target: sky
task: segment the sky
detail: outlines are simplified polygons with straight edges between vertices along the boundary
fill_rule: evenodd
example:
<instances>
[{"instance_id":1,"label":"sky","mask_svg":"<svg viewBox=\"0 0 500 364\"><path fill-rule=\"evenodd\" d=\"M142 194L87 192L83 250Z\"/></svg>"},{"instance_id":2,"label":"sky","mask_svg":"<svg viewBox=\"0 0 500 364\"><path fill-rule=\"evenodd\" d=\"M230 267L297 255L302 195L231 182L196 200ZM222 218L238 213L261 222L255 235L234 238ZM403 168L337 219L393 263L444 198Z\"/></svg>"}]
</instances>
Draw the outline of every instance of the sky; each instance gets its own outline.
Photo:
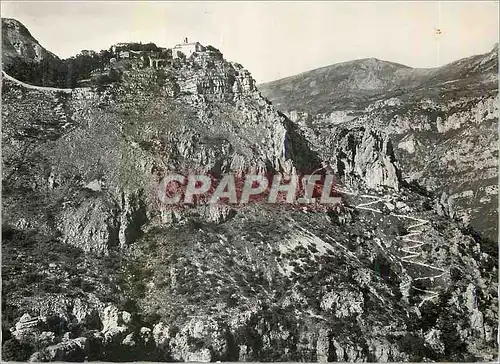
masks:
<instances>
[{"instance_id":1,"label":"sky","mask_svg":"<svg viewBox=\"0 0 500 364\"><path fill-rule=\"evenodd\" d=\"M135 2L115 1L111 2L81 1L28 2L1 1L1 17L10 17L21 21L42 46L63 58L74 55L83 49L102 50L118 42L132 41L153 42L160 46L171 47L188 37L190 41L198 41L205 45L210 44L221 50L227 60L240 63L251 72L258 83L270 81L339 62L372 57L420 68L436 67L468 56L487 52L498 42L499 20L499 3L495 1L481 1L459 2L448 1L394 2L311 2L256 2L214 2L149 2L145 1Z\"/></svg>"}]
</instances>

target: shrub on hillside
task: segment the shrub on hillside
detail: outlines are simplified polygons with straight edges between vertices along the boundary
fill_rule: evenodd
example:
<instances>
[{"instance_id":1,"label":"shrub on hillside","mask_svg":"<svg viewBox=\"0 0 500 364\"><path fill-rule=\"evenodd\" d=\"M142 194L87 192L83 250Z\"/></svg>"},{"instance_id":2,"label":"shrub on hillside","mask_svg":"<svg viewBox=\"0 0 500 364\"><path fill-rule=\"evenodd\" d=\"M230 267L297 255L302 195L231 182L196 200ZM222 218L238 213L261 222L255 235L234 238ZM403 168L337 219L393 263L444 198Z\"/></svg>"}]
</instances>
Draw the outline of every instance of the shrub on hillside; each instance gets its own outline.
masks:
<instances>
[{"instance_id":1,"label":"shrub on hillside","mask_svg":"<svg viewBox=\"0 0 500 364\"><path fill-rule=\"evenodd\" d=\"M32 347L29 345L24 343L20 343L17 339L12 338L4 342L2 346L2 360L7 361L24 361L28 360L33 351Z\"/></svg>"}]
</instances>

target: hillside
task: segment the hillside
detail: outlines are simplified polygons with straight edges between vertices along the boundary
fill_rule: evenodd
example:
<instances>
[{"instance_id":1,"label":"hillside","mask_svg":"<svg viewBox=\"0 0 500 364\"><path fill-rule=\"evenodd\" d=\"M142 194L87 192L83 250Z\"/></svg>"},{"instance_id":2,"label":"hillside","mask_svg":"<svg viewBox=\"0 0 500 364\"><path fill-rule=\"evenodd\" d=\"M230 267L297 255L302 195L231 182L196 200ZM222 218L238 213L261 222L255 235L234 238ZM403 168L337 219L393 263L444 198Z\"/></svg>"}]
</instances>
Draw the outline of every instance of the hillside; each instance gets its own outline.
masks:
<instances>
[{"instance_id":1,"label":"hillside","mask_svg":"<svg viewBox=\"0 0 500 364\"><path fill-rule=\"evenodd\" d=\"M29 62L38 63L49 60L57 60L58 57L41 46L35 38L34 39L26 27L17 20L8 18L2 18L2 62L4 69L20 62Z\"/></svg>"},{"instance_id":2,"label":"hillside","mask_svg":"<svg viewBox=\"0 0 500 364\"><path fill-rule=\"evenodd\" d=\"M172 58L171 52L143 54L138 58L116 59L95 70L87 86L68 89L31 86L2 73L2 355L4 360L61 361L324 361L492 361L497 353L498 276L496 251L465 225L452 219L442 203L402 179L402 165L387 134L368 123L331 128L323 149L317 147L321 136L289 119L260 94L250 73L240 65L226 60L220 52L209 46L189 57ZM339 205L232 204L172 206L158 200L161 177L170 172L208 173L218 180L225 174L282 174L327 169L336 177L335 192L342 199ZM161 66L144 61L153 56L162 62Z\"/></svg>"},{"instance_id":3,"label":"hillside","mask_svg":"<svg viewBox=\"0 0 500 364\"><path fill-rule=\"evenodd\" d=\"M25 26L15 19L6 18L2 18L2 70L8 72L13 76L25 81L36 84L43 85L54 85L53 79L62 61L55 55L43 47L31 34Z\"/></svg>"},{"instance_id":4,"label":"hillside","mask_svg":"<svg viewBox=\"0 0 500 364\"><path fill-rule=\"evenodd\" d=\"M489 53L466 58L438 68L425 70L414 69L382 61L362 60L335 65L259 86L262 93L288 113L309 135L318 135L316 151L323 147L337 125L349 128L361 125L369 125L388 135L394 143L395 154L401 165L404 179L408 182L415 181L442 200L454 217L470 224L493 243L497 241L498 222L497 201L498 114L498 44ZM325 159L330 154L326 151Z\"/></svg>"}]
</instances>

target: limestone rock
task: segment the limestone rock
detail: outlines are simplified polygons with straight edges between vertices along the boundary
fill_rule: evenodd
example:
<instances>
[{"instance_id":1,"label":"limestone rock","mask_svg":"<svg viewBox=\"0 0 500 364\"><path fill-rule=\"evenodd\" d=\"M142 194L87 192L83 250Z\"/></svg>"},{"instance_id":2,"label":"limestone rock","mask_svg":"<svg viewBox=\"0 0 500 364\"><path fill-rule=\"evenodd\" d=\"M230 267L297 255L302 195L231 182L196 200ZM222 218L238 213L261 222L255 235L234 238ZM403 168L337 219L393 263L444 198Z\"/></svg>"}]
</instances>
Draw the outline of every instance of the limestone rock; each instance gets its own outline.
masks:
<instances>
[{"instance_id":1,"label":"limestone rock","mask_svg":"<svg viewBox=\"0 0 500 364\"><path fill-rule=\"evenodd\" d=\"M19 320L15 325L15 329L12 333L14 337L21 341L26 340L32 338L40 333L40 329L42 324L42 321L40 317L33 317L26 312Z\"/></svg>"},{"instance_id":2,"label":"limestone rock","mask_svg":"<svg viewBox=\"0 0 500 364\"><path fill-rule=\"evenodd\" d=\"M431 329L425 334L425 338L426 344L430 347L435 351L441 354L444 354L445 348L444 344L441 339L441 331L436 329Z\"/></svg>"},{"instance_id":3,"label":"limestone rock","mask_svg":"<svg viewBox=\"0 0 500 364\"><path fill-rule=\"evenodd\" d=\"M87 343L87 339L82 337L62 342L58 344L49 346L43 350L35 353L30 357L30 362L38 362L61 361L84 361L86 357Z\"/></svg>"},{"instance_id":4,"label":"limestone rock","mask_svg":"<svg viewBox=\"0 0 500 364\"><path fill-rule=\"evenodd\" d=\"M341 318L352 316L358 314L363 313L363 308L364 302L362 294L351 289L340 289L335 291L329 292L323 297L320 304L322 309L326 311L331 310L336 317Z\"/></svg>"}]
</instances>

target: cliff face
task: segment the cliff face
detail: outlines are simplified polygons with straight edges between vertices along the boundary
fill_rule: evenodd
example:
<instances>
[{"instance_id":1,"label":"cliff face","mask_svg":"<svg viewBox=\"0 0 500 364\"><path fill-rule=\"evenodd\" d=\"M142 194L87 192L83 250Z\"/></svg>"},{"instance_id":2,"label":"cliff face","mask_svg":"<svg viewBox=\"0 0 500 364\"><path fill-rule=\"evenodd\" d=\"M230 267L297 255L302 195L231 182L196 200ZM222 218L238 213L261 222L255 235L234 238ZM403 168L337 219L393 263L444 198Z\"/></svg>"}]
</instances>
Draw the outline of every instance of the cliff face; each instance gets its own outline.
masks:
<instances>
[{"instance_id":1,"label":"cliff face","mask_svg":"<svg viewBox=\"0 0 500 364\"><path fill-rule=\"evenodd\" d=\"M424 99L417 103L396 99L392 106L385 104L368 111L366 115L360 118L360 122L371 124L389 134L395 146L395 153L401 163L404 179L408 181L417 181L441 199L450 215L472 225L477 230L493 241L497 241L498 223L497 207L498 203L497 181L498 177L498 95L497 91L490 91L479 97L464 97L449 99Z\"/></svg>"},{"instance_id":2,"label":"cliff face","mask_svg":"<svg viewBox=\"0 0 500 364\"><path fill-rule=\"evenodd\" d=\"M121 80L104 87L65 90L26 86L6 76L2 77L3 233L2 255L4 344L2 352L21 360L47 361L114 360L235 361L362 361L491 360L496 353L497 267L484 242L450 219L438 203L404 185L391 139L374 127L334 128L327 134L289 120L260 95L249 73L239 65L225 61L219 52L199 54L159 69L122 67ZM220 177L222 173L314 171L321 168L334 173L342 204L322 211L273 205L245 205L238 208L193 206L178 212L158 203L159 180L167 172L208 172Z\"/></svg>"},{"instance_id":3,"label":"cliff face","mask_svg":"<svg viewBox=\"0 0 500 364\"><path fill-rule=\"evenodd\" d=\"M110 246L124 245L121 222L140 212L139 221L146 221L153 207L159 180L167 172L210 172L220 174L226 172L245 172L251 168L262 171L268 168L279 171L291 171L292 163L284 155L285 138L288 133L284 117L276 112L251 86L253 81L224 61L219 61L227 67L227 73L218 72L217 68L192 71L188 62L177 70L133 70L124 74L122 83L113 86L100 94L89 89L77 89L68 93L49 89L27 89L12 81L4 80L4 117L13 121L5 124L4 133L5 148L4 161L5 171L13 176L4 187L12 190L28 189L26 193L38 198L61 201L74 193L77 201L65 204L60 212L64 217L60 223L64 239L85 249L106 252ZM24 175L17 172L33 152L43 155L36 168L28 169ZM34 228L40 220L37 210L23 225ZM26 210L22 201L15 200L9 211L16 213ZM185 78L195 86L195 92L188 91ZM11 220L16 226L20 223L16 214ZM79 224L80 219L90 221L84 225ZM218 79L223 86L215 87ZM11 221L7 212L5 221Z\"/></svg>"},{"instance_id":4,"label":"cliff face","mask_svg":"<svg viewBox=\"0 0 500 364\"><path fill-rule=\"evenodd\" d=\"M313 123L303 115L297 116L299 128L310 142L311 148L318 153L320 159L334 171L336 175L342 178L346 184L352 183L356 184L361 181L370 188L379 189L385 186L396 190L400 188L401 179L399 164L395 158L391 140L384 134L374 128L362 126L351 128L341 125L333 126L328 124L323 131L319 131L321 127Z\"/></svg>"}]
</instances>

